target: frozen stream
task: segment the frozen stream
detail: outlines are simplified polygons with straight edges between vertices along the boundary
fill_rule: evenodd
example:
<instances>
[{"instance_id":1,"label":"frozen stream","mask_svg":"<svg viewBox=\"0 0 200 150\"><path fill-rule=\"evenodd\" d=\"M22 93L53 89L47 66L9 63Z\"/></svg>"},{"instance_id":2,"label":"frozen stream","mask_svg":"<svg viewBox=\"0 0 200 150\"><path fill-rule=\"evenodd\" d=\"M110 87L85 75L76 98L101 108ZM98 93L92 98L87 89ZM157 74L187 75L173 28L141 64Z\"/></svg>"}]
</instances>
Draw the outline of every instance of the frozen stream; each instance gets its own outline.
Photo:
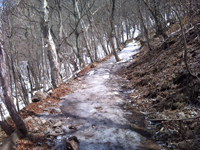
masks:
<instances>
[{"instance_id":1,"label":"frozen stream","mask_svg":"<svg viewBox=\"0 0 200 150\"><path fill-rule=\"evenodd\" d=\"M126 99L122 95L120 90L122 85L120 85L121 81L128 82L113 73L118 69L123 66L127 66L132 58L131 56L137 53L138 46L133 42L128 45L124 50L119 53L121 60L120 62L116 63L114 57L112 57L108 60L99 65L88 73L87 75L81 78L81 84L80 88L73 93L68 95L61 98L62 100L60 104L62 113L67 117L65 124L62 128L64 129L67 137L75 135L80 141L79 146L79 150L128 150L141 149L142 143L146 138L135 132L130 129L130 122L124 117L128 113L120 107L125 103ZM74 130L69 128L69 126L78 127Z\"/></svg>"}]
</instances>

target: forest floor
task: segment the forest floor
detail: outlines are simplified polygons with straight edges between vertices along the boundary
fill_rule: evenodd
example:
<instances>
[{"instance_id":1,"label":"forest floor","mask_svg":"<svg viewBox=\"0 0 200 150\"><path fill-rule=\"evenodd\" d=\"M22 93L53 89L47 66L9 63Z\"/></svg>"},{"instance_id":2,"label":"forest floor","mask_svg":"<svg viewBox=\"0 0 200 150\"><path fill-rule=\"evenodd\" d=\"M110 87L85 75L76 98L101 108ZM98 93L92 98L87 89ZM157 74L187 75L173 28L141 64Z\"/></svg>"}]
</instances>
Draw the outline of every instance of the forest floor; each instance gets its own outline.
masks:
<instances>
[{"instance_id":1,"label":"forest floor","mask_svg":"<svg viewBox=\"0 0 200 150\"><path fill-rule=\"evenodd\" d=\"M32 149L36 150L41 149L61 149L63 137L67 138L74 136L78 137L80 149L114 149L192 149L200 149L200 110L199 106L200 102L200 88L199 79L194 77L187 73L183 58L184 54L184 46L179 32L174 32L171 36L171 41L168 47L163 46L162 37L152 38L149 44L153 50L149 51L147 44L144 44L140 50L136 52L134 47L129 54L130 49L124 49L121 53L122 62L114 63L114 57L105 59L103 62L88 66L80 72L77 79L71 79L56 89L52 91L48 98L36 103L32 103L22 110L21 113L30 135L24 139L18 141L15 149ZM196 24L193 28L186 32L188 64L192 72L199 75L200 69L199 65L200 57L200 42L199 33L200 25ZM133 48L137 43L132 43Z\"/></svg>"},{"instance_id":2,"label":"forest floor","mask_svg":"<svg viewBox=\"0 0 200 150\"><path fill-rule=\"evenodd\" d=\"M58 88L52 91L48 98L38 102L29 104L26 108L22 109L21 114L29 132L29 136L23 139L19 140L15 148L16 150L27 149L62 149L63 143L63 139L68 139L73 136L77 137L79 141L79 149L86 150L91 149L89 150L128 149L162 149L159 145L151 139L151 135L147 128L148 123L145 119L145 115L136 109L132 110L129 109L129 96L134 90L127 88L128 80L119 76L118 74L120 70L124 69L133 61L132 56L138 52L138 48L137 43L132 42L123 51L119 53L121 60L120 62L115 62L114 55L105 61L91 65L87 67L79 73L77 79L72 79L63 84Z\"/></svg>"},{"instance_id":3,"label":"forest floor","mask_svg":"<svg viewBox=\"0 0 200 150\"><path fill-rule=\"evenodd\" d=\"M158 142L160 146L162 146L166 149L188 149L193 150L200 149L200 85L199 81L200 73L200 36L200 24L196 23L193 27L187 27L185 33L187 45L187 63L191 72L197 76L195 77L188 73L184 61L184 42L180 30L169 34L170 40L168 47L163 44L161 36L150 40L150 44L152 51L149 50L147 43L141 48L139 53L135 55L135 60L126 69L122 70L119 74L130 81L127 86L131 89L134 89L134 92L130 94L130 105L128 105L130 110L138 110L145 113L146 119L150 121L148 125L149 132L152 134L152 138ZM173 24L171 28L173 30Z\"/></svg>"}]
</instances>

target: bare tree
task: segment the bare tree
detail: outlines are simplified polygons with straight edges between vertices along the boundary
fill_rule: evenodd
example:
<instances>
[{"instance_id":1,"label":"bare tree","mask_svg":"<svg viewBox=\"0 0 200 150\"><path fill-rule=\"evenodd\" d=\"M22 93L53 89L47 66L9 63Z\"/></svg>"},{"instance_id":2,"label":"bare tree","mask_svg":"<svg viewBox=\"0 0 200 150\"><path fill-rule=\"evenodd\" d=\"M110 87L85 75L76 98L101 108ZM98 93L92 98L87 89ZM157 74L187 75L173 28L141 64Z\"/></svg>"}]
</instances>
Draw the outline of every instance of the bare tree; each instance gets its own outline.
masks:
<instances>
[{"instance_id":1,"label":"bare tree","mask_svg":"<svg viewBox=\"0 0 200 150\"><path fill-rule=\"evenodd\" d=\"M10 115L12 119L16 125L16 126L21 132L25 137L27 134L27 130L25 125L22 119L19 114L18 114L14 105L13 102L11 91L10 89L8 80L6 70L5 57L3 49L1 47L0 45L0 78L2 86L3 93L5 101L5 104Z\"/></svg>"},{"instance_id":2,"label":"bare tree","mask_svg":"<svg viewBox=\"0 0 200 150\"><path fill-rule=\"evenodd\" d=\"M0 115L1 117L0 126L2 129L8 136L12 134L12 130L10 129L6 120L3 114L4 109L3 111L2 106L0 103ZM1 100L4 101L3 99L3 95L1 94L0 93Z\"/></svg>"},{"instance_id":3,"label":"bare tree","mask_svg":"<svg viewBox=\"0 0 200 150\"><path fill-rule=\"evenodd\" d=\"M144 29L145 35L149 49L152 50L152 49L149 43L149 35L148 30L145 24L144 19L142 15L140 3L140 1L139 0L137 1L138 7L138 13L140 14L138 14L141 21L141 23Z\"/></svg>"},{"instance_id":4,"label":"bare tree","mask_svg":"<svg viewBox=\"0 0 200 150\"><path fill-rule=\"evenodd\" d=\"M153 7L150 6L146 1L147 0L143 0L144 4L146 5L154 19L156 25L155 29L156 27L156 31L157 35L162 35L164 39L167 39L168 37L166 33L165 28L164 28L161 20L162 18L162 16L159 9L161 8L159 8L161 1L159 0L153 0L152 5L153 3Z\"/></svg>"},{"instance_id":5,"label":"bare tree","mask_svg":"<svg viewBox=\"0 0 200 150\"><path fill-rule=\"evenodd\" d=\"M56 88L61 84L62 80L60 73L60 65L58 59L58 55L56 50L56 46L53 39L50 29L49 20L49 5L47 0L41 0L40 3L40 11L42 12L40 18L41 16L40 22L43 35L44 43L45 48L47 48L48 56L50 64L51 72L51 81L54 89L55 88Z\"/></svg>"},{"instance_id":6,"label":"bare tree","mask_svg":"<svg viewBox=\"0 0 200 150\"><path fill-rule=\"evenodd\" d=\"M111 27L110 36L111 48L112 46L113 53L117 62L121 60L120 59L118 55L114 44L116 43L114 43L115 39L115 35L116 37L115 32L114 20L115 8L115 0L112 0L111 3L112 8L111 6L112 11L111 9L110 19L110 23Z\"/></svg>"}]
</instances>

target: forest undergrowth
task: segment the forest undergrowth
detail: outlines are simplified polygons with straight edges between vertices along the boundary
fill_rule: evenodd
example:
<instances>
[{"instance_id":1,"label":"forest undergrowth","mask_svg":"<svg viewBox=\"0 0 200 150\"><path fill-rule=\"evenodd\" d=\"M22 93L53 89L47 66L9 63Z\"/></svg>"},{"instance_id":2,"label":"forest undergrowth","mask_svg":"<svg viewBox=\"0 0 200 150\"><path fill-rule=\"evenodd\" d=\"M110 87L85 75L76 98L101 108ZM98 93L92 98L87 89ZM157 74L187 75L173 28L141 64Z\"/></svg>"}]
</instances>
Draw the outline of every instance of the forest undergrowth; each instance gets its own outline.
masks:
<instances>
[{"instance_id":1,"label":"forest undergrowth","mask_svg":"<svg viewBox=\"0 0 200 150\"><path fill-rule=\"evenodd\" d=\"M187 45L187 63L191 72L196 75L196 77L191 75L187 70L184 61L184 42L180 30L172 33L177 24L171 25L168 31L169 41L168 45L164 45L163 41L161 36L152 38L149 43L152 50L150 51L147 42L142 46L139 53L134 56L135 60L124 70L120 74L131 82L126 86L130 89L135 90L130 95L131 102L127 105L131 109L138 109L146 114L146 116L150 122L147 127L152 134L154 140L158 141L158 143L168 149L200 149L200 83L199 85L200 70L199 64L200 64L200 30L199 18L197 17L196 23L191 27L187 27L185 33ZM136 40L143 40L140 36Z\"/></svg>"}]
</instances>

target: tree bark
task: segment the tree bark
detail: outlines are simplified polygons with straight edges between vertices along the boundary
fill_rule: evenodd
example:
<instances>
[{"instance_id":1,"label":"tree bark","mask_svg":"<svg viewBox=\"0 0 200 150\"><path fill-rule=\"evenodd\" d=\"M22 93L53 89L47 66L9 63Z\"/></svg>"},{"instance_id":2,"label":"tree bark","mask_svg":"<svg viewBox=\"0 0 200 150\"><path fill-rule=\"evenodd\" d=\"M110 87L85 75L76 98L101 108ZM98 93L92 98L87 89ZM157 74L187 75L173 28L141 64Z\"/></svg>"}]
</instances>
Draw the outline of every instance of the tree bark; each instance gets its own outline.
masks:
<instances>
[{"instance_id":1,"label":"tree bark","mask_svg":"<svg viewBox=\"0 0 200 150\"><path fill-rule=\"evenodd\" d=\"M107 57L108 53L107 51L103 40L99 33L99 32L96 27L93 20L92 21L93 25L97 35L97 37L99 41L104 52Z\"/></svg>"},{"instance_id":2,"label":"tree bark","mask_svg":"<svg viewBox=\"0 0 200 150\"><path fill-rule=\"evenodd\" d=\"M0 120L0 125L2 130L7 134L5 135L9 135L8 136L12 134L12 132L6 124L5 122L1 121Z\"/></svg>"},{"instance_id":3,"label":"tree bark","mask_svg":"<svg viewBox=\"0 0 200 150\"><path fill-rule=\"evenodd\" d=\"M155 20L156 28L157 35L162 35L165 40L168 38L168 37L164 28L162 27L161 16L159 9L159 4L158 0L153 0L153 3L154 7L152 11L152 9L149 5L145 0L143 0L144 4L146 5L154 19Z\"/></svg>"},{"instance_id":4,"label":"tree bark","mask_svg":"<svg viewBox=\"0 0 200 150\"><path fill-rule=\"evenodd\" d=\"M149 36L148 31L145 25L144 20L142 15L140 5L138 0L138 6L139 16L141 17L139 17L141 21L142 25L144 29L145 34L147 41L148 46L151 52L152 49L149 43Z\"/></svg>"},{"instance_id":5,"label":"tree bark","mask_svg":"<svg viewBox=\"0 0 200 150\"><path fill-rule=\"evenodd\" d=\"M49 33L48 36L49 40L47 41L49 41L48 52L48 56L50 64L51 70L51 81L54 89L56 88L61 84L62 80L60 72L60 66L58 62L58 56L56 51L55 44L53 40L49 29Z\"/></svg>"},{"instance_id":6,"label":"tree bark","mask_svg":"<svg viewBox=\"0 0 200 150\"><path fill-rule=\"evenodd\" d=\"M78 1L76 0L74 0L74 5L77 16L75 16L79 18L77 19L80 20L80 24L82 29L83 35L84 40L85 42L89 57L90 57L91 63L95 62L94 61L94 59L93 54L91 50L91 46L88 41L88 34L87 29L83 20L81 17L80 12L78 6Z\"/></svg>"},{"instance_id":7,"label":"tree bark","mask_svg":"<svg viewBox=\"0 0 200 150\"><path fill-rule=\"evenodd\" d=\"M17 112L15 106L14 106L12 97L9 85L7 76L6 72L6 68L4 52L2 48L0 46L0 78L2 86L3 93L5 101L5 104L10 115L12 119L16 125L16 126L21 132L25 137L27 134L27 130L25 125L22 119L18 113Z\"/></svg>"},{"instance_id":8,"label":"tree bark","mask_svg":"<svg viewBox=\"0 0 200 150\"><path fill-rule=\"evenodd\" d=\"M27 64L27 68L28 74L29 82L31 90L30 92L31 94L31 99L33 96L33 87L31 78L29 66Z\"/></svg>"},{"instance_id":9,"label":"tree bark","mask_svg":"<svg viewBox=\"0 0 200 150\"><path fill-rule=\"evenodd\" d=\"M12 134L12 132L10 128L8 126L7 120L6 122L4 115L3 114L4 109L3 111L2 106L0 103L0 114L2 122L1 120L0 122L0 126L1 128L8 136ZM0 96L3 102L5 103L4 100L2 93L0 93Z\"/></svg>"},{"instance_id":10,"label":"tree bark","mask_svg":"<svg viewBox=\"0 0 200 150\"><path fill-rule=\"evenodd\" d=\"M115 6L115 0L112 0L112 9L110 19L111 26L110 39L111 45L113 52L114 55L117 62L121 60L120 59L115 48L114 42L115 38L114 37L115 33L114 20Z\"/></svg>"},{"instance_id":11,"label":"tree bark","mask_svg":"<svg viewBox=\"0 0 200 150\"><path fill-rule=\"evenodd\" d=\"M54 89L58 87L62 82L62 80L60 72L60 67L58 59L58 55L56 50L56 46L52 37L50 29L49 20L49 10L48 1L46 0L42 0L44 1L40 1L40 7L42 14L41 12L40 24L43 35L44 41L44 45L46 49L47 47L47 51L50 64L51 72L51 82Z\"/></svg>"}]
</instances>

